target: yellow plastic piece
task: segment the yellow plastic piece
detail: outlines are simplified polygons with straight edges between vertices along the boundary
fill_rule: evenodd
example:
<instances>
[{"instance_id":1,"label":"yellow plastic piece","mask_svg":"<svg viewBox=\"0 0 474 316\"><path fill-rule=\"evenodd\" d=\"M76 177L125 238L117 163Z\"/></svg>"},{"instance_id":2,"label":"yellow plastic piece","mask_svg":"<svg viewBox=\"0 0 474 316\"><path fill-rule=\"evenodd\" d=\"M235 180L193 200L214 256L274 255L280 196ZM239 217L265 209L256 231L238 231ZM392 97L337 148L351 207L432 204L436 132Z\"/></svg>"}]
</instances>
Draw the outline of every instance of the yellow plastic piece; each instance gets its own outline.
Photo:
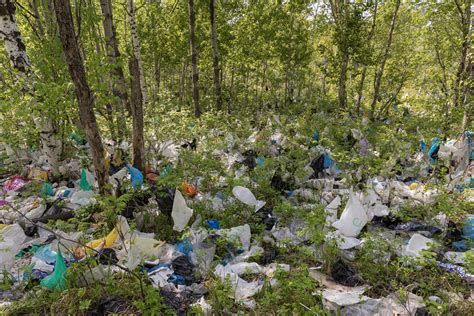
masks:
<instances>
[{"instance_id":1,"label":"yellow plastic piece","mask_svg":"<svg viewBox=\"0 0 474 316\"><path fill-rule=\"evenodd\" d=\"M98 239L92 241L85 245L88 247L96 249L97 248L103 244L103 248L107 248L112 246L115 242L118 236L118 231L115 227L106 237Z\"/></svg>"},{"instance_id":2,"label":"yellow plastic piece","mask_svg":"<svg viewBox=\"0 0 474 316\"><path fill-rule=\"evenodd\" d=\"M418 188L418 183L413 183L409 185L409 189L412 190L414 190Z\"/></svg>"}]
</instances>

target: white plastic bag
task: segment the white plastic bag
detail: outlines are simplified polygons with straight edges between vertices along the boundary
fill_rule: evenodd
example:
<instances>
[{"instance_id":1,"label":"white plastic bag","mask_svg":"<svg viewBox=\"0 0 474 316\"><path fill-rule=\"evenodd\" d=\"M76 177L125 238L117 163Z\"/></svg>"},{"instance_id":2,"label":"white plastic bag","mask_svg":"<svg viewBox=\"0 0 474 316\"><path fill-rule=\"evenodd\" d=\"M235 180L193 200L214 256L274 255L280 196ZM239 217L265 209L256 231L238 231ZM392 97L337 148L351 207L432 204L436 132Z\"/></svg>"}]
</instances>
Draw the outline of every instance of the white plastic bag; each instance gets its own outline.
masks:
<instances>
[{"instance_id":1,"label":"white plastic bag","mask_svg":"<svg viewBox=\"0 0 474 316\"><path fill-rule=\"evenodd\" d=\"M359 200L351 190L349 195L349 199L345 208L339 220L333 223L333 227L337 228L344 236L349 237L357 237L361 231L368 221L368 218L365 210Z\"/></svg>"},{"instance_id":2,"label":"white plastic bag","mask_svg":"<svg viewBox=\"0 0 474 316\"><path fill-rule=\"evenodd\" d=\"M245 204L255 207L255 211L257 211L263 207L266 203L265 201L261 201L256 199L252 192L247 188L240 186L235 186L232 191L235 197L240 201Z\"/></svg>"},{"instance_id":3,"label":"white plastic bag","mask_svg":"<svg viewBox=\"0 0 474 316\"><path fill-rule=\"evenodd\" d=\"M187 207L186 202L181 192L176 188L174 199L172 211L171 215L173 219L174 223L173 230L180 232L185 228L193 214L193 210L191 208Z\"/></svg>"}]
</instances>

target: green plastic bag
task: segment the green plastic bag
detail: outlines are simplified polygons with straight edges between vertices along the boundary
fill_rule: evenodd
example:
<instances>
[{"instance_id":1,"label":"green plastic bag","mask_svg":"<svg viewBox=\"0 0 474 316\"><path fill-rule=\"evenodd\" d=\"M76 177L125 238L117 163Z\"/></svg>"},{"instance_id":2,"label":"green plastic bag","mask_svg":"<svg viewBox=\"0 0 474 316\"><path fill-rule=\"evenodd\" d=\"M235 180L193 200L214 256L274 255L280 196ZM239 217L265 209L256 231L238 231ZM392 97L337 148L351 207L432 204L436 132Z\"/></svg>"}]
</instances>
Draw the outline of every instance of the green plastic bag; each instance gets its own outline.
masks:
<instances>
[{"instance_id":1,"label":"green plastic bag","mask_svg":"<svg viewBox=\"0 0 474 316\"><path fill-rule=\"evenodd\" d=\"M93 188L89 183L87 180L86 170L83 168L81 173L81 177L79 185L81 190L87 191L91 191Z\"/></svg>"},{"instance_id":2,"label":"green plastic bag","mask_svg":"<svg viewBox=\"0 0 474 316\"><path fill-rule=\"evenodd\" d=\"M58 243L58 248L55 266L53 273L41 280L40 284L50 290L62 291L67 288L66 282L66 278L67 268L59 246L59 241Z\"/></svg>"},{"instance_id":3,"label":"green plastic bag","mask_svg":"<svg viewBox=\"0 0 474 316\"><path fill-rule=\"evenodd\" d=\"M46 196L54 196L54 190L50 182L45 182L42 187L41 194L41 195Z\"/></svg>"}]
</instances>

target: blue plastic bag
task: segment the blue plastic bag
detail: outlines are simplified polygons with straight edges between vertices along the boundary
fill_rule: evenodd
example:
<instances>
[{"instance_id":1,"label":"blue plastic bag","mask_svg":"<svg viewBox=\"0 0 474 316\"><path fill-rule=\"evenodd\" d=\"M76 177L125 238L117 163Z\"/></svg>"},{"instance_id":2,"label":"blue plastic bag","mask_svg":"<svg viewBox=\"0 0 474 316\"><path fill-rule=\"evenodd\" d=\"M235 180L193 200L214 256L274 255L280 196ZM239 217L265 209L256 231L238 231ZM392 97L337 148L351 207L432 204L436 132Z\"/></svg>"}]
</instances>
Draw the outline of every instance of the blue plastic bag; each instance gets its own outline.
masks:
<instances>
[{"instance_id":1,"label":"blue plastic bag","mask_svg":"<svg viewBox=\"0 0 474 316\"><path fill-rule=\"evenodd\" d=\"M207 224L209 229L213 229L217 230L220 229L220 224L218 220L214 219L209 219L211 220L207 220Z\"/></svg>"},{"instance_id":2,"label":"blue plastic bag","mask_svg":"<svg viewBox=\"0 0 474 316\"><path fill-rule=\"evenodd\" d=\"M180 252L186 256L187 257L189 257L189 253L193 250L191 243L186 239L181 241L176 245L176 250Z\"/></svg>"},{"instance_id":3,"label":"blue plastic bag","mask_svg":"<svg viewBox=\"0 0 474 316\"><path fill-rule=\"evenodd\" d=\"M323 168L326 169L331 168L334 163L334 162L330 157L328 153L324 153L323 156Z\"/></svg>"},{"instance_id":4,"label":"blue plastic bag","mask_svg":"<svg viewBox=\"0 0 474 316\"><path fill-rule=\"evenodd\" d=\"M140 171L129 164L126 164L127 168L131 176L132 187L135 189L139 188L143 185L144 181L143 175Z\"/></svg>"},{"instance_id":5,"label":"blue plastic bag","mask_svg":"<svg viewBox=\"0 0 474 316\"><path fill-rule=\"evenodd\" d=\"M436 162L436 158L434 156L438 151L440 146L441 140L436 137L435 137L432 142L431 146L428 152L428 157L430 158L430 162L432 163Z\"/></svg>"}]
</instances>

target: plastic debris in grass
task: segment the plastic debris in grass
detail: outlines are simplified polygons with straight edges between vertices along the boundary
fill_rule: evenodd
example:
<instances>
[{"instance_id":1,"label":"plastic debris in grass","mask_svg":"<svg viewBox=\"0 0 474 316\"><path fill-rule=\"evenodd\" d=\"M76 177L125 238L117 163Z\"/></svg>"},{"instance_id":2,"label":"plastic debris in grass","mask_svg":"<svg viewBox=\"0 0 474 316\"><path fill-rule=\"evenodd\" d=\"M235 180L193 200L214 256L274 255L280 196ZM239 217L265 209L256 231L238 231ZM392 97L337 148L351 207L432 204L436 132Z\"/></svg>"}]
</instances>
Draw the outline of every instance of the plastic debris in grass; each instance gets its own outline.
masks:
<instances>
[{"instance_id":1,"label":"plastic debris in grass","mask_svg":"<svg viewBox=\"0 0 474 316\"><path fill-rule=\"evenodd\" d=\"M60 249L58 250L55 262L55 267L53 273L42 280L40 284L50 290L61 291L65 290L67 287L66 281L67 269L65 262Z\"/></svg>"}]
</instances>

